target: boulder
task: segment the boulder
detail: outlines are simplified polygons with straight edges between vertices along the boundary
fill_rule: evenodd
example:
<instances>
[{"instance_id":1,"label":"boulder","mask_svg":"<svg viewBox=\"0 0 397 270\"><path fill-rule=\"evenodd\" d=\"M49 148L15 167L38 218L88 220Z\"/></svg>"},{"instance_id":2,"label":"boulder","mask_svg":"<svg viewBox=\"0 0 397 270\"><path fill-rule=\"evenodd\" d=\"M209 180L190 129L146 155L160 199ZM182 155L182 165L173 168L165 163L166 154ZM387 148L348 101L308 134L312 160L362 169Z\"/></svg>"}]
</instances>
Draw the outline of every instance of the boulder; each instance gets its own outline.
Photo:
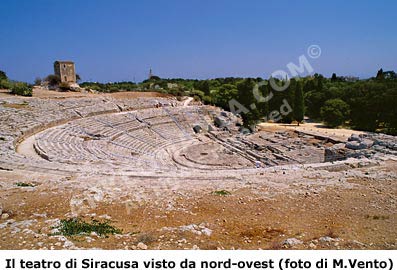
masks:
<instances>
[{"instance_id":1,"label":"boulder","mask_svg":"<svg viewBox=\"0 0 397 270\"><path fill-rule=\"evenodd\" d=\"M386 148L387 147L376 144L374 144L372 148L373 149L376 151L381 152L386 152Z\"/></svg>"},{"instance_id":2,"label":"boulder","mask_svg":"<svg viewBox=\"0 0 397 270\"><path fill-rule=\"evenodd\" d=\"M360 136L356 134L352 134L348 139L348 141L355 141L360 142L361 140Z\"/></svg>"},{"instance_id":3,"label":"boulder","mask_svg":"<svg viewBox=\"0 0 397 270\"><path fill-rule=\"evenodd\" d=\"M366 147L363 143L362 145L359 141L350 141L345 144L346 148L354 150L357 150L366 149Z\"/></svg>"},{"instance_id":4,"label":"boulder","mask_svg":"<svg viewBox=\"0 0 397 270\"><path fill-rule=\"evenodd\" d=\"M324 157L324 162L331 162L335 161L342 160L346 159L347 150L345 146L345 144L341 143L340 144L336 144L331 147L325 148Z\"/></svg>"},{"instance_id":5,"label":"boulder","mask_svg":"<svg viewBox=\"0 0 397 270\"><path fill-rule=\"evenodd\" d=\"M209 236L212 234L212 230L208 228L203 228L201 231L204 235Z\"/></svg>"},{"instance_id":6,"label":"boulder","mask_svg":"<svg viewBox=\"0 0 397 270\"><path fill-rule=\"evenodd\" d=\"M285 240L282 243L283 246L292 247L296 245L303 244L303 241L300 240L295 238L289 238Z\"/></svg>"},{"instance_id":7,"label":"boulder","mask_svg":"<svg viewBox=\"0 0 397 270\"><path fill-rule=\"evenodd\" d=\"M241 126L238 130L239 132L246 135L251 133L250 129L244 128L246 127Z\"/></svg>"},{"instance_id":8,"label":"boulder","mask_svg":"<svg viewBox=\"0 0 397 270\"><path fill-rule=\"evenodd\" d=\"M193 128L193 129L195 133L199 133L203 130L202 129L200 125L195 125Z\"/></svg>"},{"instance_id":9,"label":"boulder","mask_svg":"<svg viewBox=\"0 0 397 270\"><path fill-rule=\"evenodd\" d=\"M228 116L227 112L223 111L221 111L220 115L224 117L228 117Z\"/></svg>"},{"instance_id":10,"label":"boulder","mask_svg":"<svg viewBox=\"0 0 397 270\"><path fill-rule=\"evenodd\" d=\"M367 149L373 146L373 141L366 139L364 139L360 141L350 141L346 143L346 148L348 148L354 150L360 150Z\"/></svg>"},{"instance_id":11,"label":"boulder","mask_svg":"<svg viewBox=\"0 0 397 270\"><path fill-rule=\"evenodd\" d=\"M394 138L390 139L386 138L376 138L373 142L374 145L377 145L382 146L388 148L392 150L397 150L397 144Z\"/></svg>"},{"instance_id":12,"label":"boulder","mask_svg":"<svg viewBox=\"0 0 397 270\"><path fill-rule=\"evenodd\" d=\"M147 245L141 242L140 241L137 245L137 248L142 250L146 250L148 248Z\"/></svg>"},{"instance_id":13,"label":"boulder","mask_svg":"<svg viewBox=\"0 0 397 270\"><path fill-rule=\"evenodd\" d=\"M212 125L208 125L208 131L210 132L215 130L215 129Z\"/></svg>"},{"instance_id":14,"label":"boulder","mask_svg":"<svg viewBox=\"0 0 397 270\"><path fill-rule=\"evenodd\" d=\"M70 91L79 92L83 92L87 91L86 89L79 86L79 84L75 83L68 83L69 89ZM61 91L63 90L61 89L60 89Z\"/></svg>"},{"instance_id":15,"label":"boulder","mask_svg":"<svg viewBox=\"0 0 397 270\"><path fill-rule=\"evenodd\" d=\"M365 148L361 148L364 149L372 147L373 143L373 141L368 139L364 139L360 142L360 146Z\"/></svg>"},{"instance_id":16,"label":"boulder","mask_svg":"<svg viewBox=\"0 0 397 270\"><path fill-rule=\"evenodd\" d=\"M216 116L214 119L214 125L217 127L221 128L227 126L227 121L224 117L220 116Z\"/></svg>"},{"instance_id":17,"label":"boulder","mask_svg":"<svg viewBox=\"0 0 397 270\"><path fill-rule=\"evenodd\" d=\"M326 243L333 242L337 242L341 240L338 238L334 238L327 236L322 236L324 237L320 237L319 240L318 238L319 242Z\"/></svg>"}]
</instances>

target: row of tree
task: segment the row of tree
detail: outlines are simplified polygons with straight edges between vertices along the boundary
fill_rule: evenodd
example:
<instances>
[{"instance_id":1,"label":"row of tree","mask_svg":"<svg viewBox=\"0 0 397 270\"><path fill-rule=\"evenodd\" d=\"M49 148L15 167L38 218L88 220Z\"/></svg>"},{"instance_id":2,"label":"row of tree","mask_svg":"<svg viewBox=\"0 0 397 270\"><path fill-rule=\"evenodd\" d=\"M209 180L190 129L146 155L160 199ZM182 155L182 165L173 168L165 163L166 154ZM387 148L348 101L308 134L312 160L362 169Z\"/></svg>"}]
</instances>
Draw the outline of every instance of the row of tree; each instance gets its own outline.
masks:
<instances>
[{"instance_id":1,"label":"row of tree","mask_svg":"<svg viewBox=\"0 0 397 270\"><path fill-rule=\"evenodd\" d=\"M380 69L374 77L364 80L359 80L346 77L339 77L334 73L329 79L319 74L303 78L294 78L288 81L271 78L267 81L260 78L245 78L233 77L204 80L196 80L176 78L172 79L163 79L156 76L137 84L132 82L104 83L82 83L81 86L103 92L132 91L157 91L178 96L189 95L207 104L215 105L227 110L241 114L244 126L251 128L259 121L270 120L288 123L295 121L301 124L304 115L316 120L322 121L331 127L346 126L365 131L378 131L397 135L397 77L395 71L384 71ZM31 95L31 85L13 82L9 80L4 72L0 71L0 88L11 88L14 94ZM50 84L59 83L57 78L49 75L45 80Z\"/></svg>"},{"instance_id":2,"label":"row of tree","mask_svg":"<svg viewBox=\"0 0 397 270\"><path fill-rule=\"evenodd\" d=\"M347 126L360 130L373 132L377 131L392 134L397 134L397 77L395 72L380 69L374 77L364 80L351 77L339 77L334 74L330 78L326 78L320 74L316 74L303 78L293 78L289 82L275 79L264 80L260 78L219 78L207 80L160 79L145 81L144 84L157 83L164 86L169 82L177 83L180 88L171 90L186 95L191 95L207 104L215 105L227 110L239 112L243 118L244 126L250 127L259 121L268 120L275 120L288 123L294 122L301 123L304 115L314 120L322 121L330 127ZM288 86L281 91L275 90L272 84L282 89L287 82ZM253 90L257 86L258 90L256 95ZM170 91L165 88L161 87L162 91ZM138 89L142 86L138 85Z\"/></svg>"}]
</instances>

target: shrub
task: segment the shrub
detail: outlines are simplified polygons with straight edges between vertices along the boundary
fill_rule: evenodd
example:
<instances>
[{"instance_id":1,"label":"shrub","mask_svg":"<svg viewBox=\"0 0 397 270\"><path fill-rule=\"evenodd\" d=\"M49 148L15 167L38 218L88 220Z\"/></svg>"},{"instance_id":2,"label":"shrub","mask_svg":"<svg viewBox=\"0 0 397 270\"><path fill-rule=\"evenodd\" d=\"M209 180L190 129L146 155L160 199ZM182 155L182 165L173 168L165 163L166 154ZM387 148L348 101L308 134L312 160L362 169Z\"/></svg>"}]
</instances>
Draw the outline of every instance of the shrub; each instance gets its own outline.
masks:
<instances>
[{"instance_id":1,"label":"shrub","mask_svg":"<svg viewBox=\"0 0 397 270\"><path fill-rule=\"evenodd\" d=\"M202 99L202 100L204 103L204 104L208 105L212 104L212 100L210 96L204 96Z\"/></svg>"},{"instance_id":2,"label":"shrub","mask_svg":"<svg viewBox=\"0 0 397 270\"><path fill-rule=\"evenodd\" d=\"M206 95L205 94L203 91L197 90L193 90L192 93L193 96L197 96L201 99L199 100L204 99L202 98Z\"/></svg>"},{"instance_id":3,"label":"shrub","mask_svg":"<svg viewBox=\"0 0 397 270\"><path fill-rule=\"evenodd\" d=\"M0 70L0 80L8 80L8 78L5 72Z\"/></svg>"},{"instance_id":4,"label":"shrub","mask_svg":"<svg viewBox=\"0 0 397 270\"><path fill-rule=\"evenodd\" d=\"M34 82L34 83L36 86L40 86L42 82L42 79L39 77L37 77Z\"/></svg>"},{"instance_id":5,"label":"shrub","mask_svg":"<svg viewBox=\"0 0 397 270\"><path fill-rule=\"evenodd\" d=\"M64 82L63 82L59 84L59 87L61 91L66 91L70 90L70 85L68 83Z\"/></svg>"},{"instance_id":6,"label":"shrub","mask_svg":"<svg viewBox=\"0 0 397 270\"><path fill-rule=\"evenodd\" d=\"M17 186L20 187L35 187L32 183L18 182L14 184Z\"/></svg>"},{"instance_id":7,"label":"shrub","mask_svg":"<svg viewBox=\"0 0 397 270\"><path fill-rule=\"evenodd\" d=\"M85 221L78 218L72 218L68 219L62 219L59 226L55 228L58 229L60 234L67 236L82 235L89 234L92 232L94 232L101 236L106 236L109 234L118 234L122 232L121 230L114 227L109 224L109 221L103 221L103 222L93 219L90 223Z\"/></svg>"},{"instance_id":8,"label":"shrub","mask_svg":"<svg viewBox=\"0 0 397 270\"><path fill-rule=\"evenodd\" d=\"M12 85L8 79L0 79L0 89L10 89Z\"/></svg>"},{"instance_id":9,"label":"shrub","mask_svg":"<svg viewBox=\"0 0 397 270\"><path fill-rule=\"evenodd\" d=\"M321 115L322 119L328 126L332 127L336 127L342 124L348 119L349 111L350 109L348 104L342 100L340 99L333 99L326 101L324 105L321 109Z\"/></svg>"},{"instance_id":10,"label":"shrub","mask_svg":"<svg viewBox=\"0 0 397 270\"><path fill-rule=\"evenodd\" d=\"M225 190L216 190L218 191L214 191L213 194L215 195L224 196L231 195L231 193L229 191Z\"/></svg>"},{"instance_id":11,"label":"shrub","mask_svg":"<svg viewBox=\"0 0 397 270\"><path fill-rule=\"evenodd\" d=\"M11 93L16 95L27 96L32 96L32 87L30 86L26 83L21 82L17 82L13 84L11 88Z\"/></svg>"},{"instance_id":12,"label":"shrub","mask_svg":"<svg viewBox=\"0 0 397 270\"><path fill-rule=\"evenodd\" d=\"M48 75L45 80L47 81L50 86L55 86L59 84L60 84L61 81L59 76L51 74L52 75Z\"/></svg>"}]
</instances>

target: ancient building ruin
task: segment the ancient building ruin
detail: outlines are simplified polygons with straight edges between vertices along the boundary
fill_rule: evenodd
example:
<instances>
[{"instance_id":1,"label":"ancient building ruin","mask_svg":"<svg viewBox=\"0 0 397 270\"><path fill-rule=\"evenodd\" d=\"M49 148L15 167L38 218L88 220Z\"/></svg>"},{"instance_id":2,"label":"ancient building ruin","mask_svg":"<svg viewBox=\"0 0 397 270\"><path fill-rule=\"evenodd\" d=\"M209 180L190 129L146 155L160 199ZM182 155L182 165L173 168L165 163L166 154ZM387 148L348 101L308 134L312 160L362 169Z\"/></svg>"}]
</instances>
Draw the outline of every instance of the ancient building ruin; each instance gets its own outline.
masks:
<instances>
[{"instance_id":1,"label":"ancient building ruin","mask_svg":"<svg viewBox=\"0 0 397 270\"><path fill-rule=\"evenodd\" d=\"M76 83L76 77L75 66L74 62L70 61L55 61L54 64L54 74L60 77L61 82L64 83Z\"/></svg>"}]
</instances>

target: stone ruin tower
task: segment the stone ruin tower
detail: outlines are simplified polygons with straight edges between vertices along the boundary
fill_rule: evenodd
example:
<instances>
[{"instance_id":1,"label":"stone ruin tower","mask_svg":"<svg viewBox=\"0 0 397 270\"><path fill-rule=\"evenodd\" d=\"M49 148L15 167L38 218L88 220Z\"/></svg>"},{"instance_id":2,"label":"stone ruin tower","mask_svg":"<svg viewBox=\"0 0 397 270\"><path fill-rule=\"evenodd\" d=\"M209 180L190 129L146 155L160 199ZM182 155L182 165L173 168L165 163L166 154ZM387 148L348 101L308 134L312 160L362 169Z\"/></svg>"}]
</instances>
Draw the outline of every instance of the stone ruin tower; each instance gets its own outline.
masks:
<instances>
[{"instance_id":1,"label":"stone ruin tower","mask_svg":"<svg viewBox=\"0 0 397 270\"><path fill-rule=\"evenodd\" d=\"M62 83L76 83L76 77L75 66L74 62L70 61L55 61L54 64L54 74L58 76L59 76L60 79Z\"/></svg>"}]
</instances>

